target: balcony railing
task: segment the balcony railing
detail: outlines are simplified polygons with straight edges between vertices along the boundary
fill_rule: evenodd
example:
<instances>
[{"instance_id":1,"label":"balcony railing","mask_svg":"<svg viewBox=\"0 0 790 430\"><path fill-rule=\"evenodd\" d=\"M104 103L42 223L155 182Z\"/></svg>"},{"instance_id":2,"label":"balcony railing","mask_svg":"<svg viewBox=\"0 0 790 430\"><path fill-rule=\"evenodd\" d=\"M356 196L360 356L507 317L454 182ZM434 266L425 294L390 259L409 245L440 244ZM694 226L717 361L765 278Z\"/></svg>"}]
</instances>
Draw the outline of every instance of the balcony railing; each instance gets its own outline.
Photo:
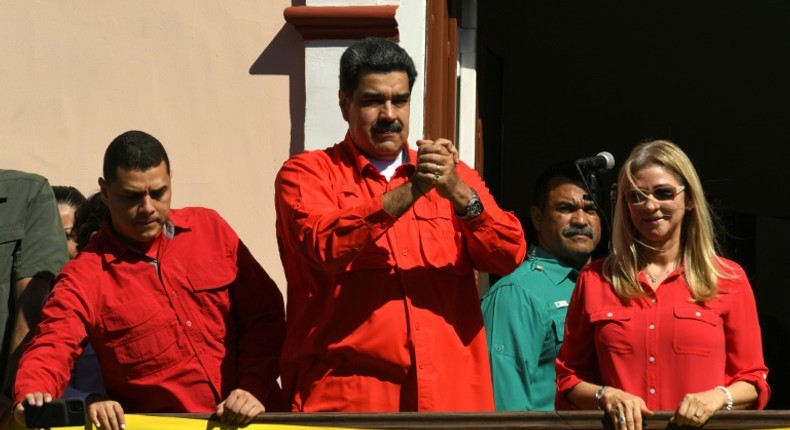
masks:
<instances>
[{"instance_id":1,"label":"balcony railing","mask_svg":"<svg viewBox=\"0 0 790 430\"><path fill-rule=\"evenodd\" d=\"M572 412L523 412L471 413L270 413L261 415L253 422L257 424L274 424L313 427L336 427L358 429L492 429L592 430L613 429L612 424L605 419L603 413L596 411L576 411ZM705 425L704 430L737 430L790 429L790 409L781 411L720 411ZM678 429L685 428L669 424L670 412L660 412L645 420L645 429ZM208 419L210 415L182 414L166 414L171 417ZM219 428L207 424L206 429Z\"/></svg>"}]
</instances>

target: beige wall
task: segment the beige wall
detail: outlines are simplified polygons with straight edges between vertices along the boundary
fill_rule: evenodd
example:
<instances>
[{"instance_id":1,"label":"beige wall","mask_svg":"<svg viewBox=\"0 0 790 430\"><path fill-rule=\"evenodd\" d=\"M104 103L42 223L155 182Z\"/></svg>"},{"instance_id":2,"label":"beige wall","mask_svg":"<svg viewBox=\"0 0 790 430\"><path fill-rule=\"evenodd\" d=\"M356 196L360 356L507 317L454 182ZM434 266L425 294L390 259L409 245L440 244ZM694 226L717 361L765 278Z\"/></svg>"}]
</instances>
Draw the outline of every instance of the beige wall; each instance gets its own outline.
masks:
<instances>
[{"instance_id":1,"label":"beige wall","mask_svg":"<svg viewBox=\"0 0 790 430\"><path fill-rule=\"evenodd\" d=\"M74 185L87 195L97 190L96 180L100 175L104 148L116 135L131 129L141 129L159 138L168 150L173 168L174 207L198 205L217 209L232 225L282 289L285 285L274 234L273 181L277 170L289 154L292 120L297 141L303 124L303 43L299 35L284 22L282 11L293 3L289 0L248 0L196 2L191 0L149 1L55 1L3 0L0 9L0 167L41 173L54 185Z\"/></svg>"}]
</instances>

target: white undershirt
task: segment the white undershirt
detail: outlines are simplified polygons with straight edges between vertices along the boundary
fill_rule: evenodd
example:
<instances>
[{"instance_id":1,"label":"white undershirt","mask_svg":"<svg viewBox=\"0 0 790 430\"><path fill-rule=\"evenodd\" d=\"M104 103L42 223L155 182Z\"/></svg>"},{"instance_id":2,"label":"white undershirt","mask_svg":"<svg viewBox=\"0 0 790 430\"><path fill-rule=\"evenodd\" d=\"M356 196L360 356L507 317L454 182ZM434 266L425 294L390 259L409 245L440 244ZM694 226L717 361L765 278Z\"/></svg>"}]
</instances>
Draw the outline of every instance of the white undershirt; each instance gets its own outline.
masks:
<instances>
[{"instance_id":1,"label":"white undershirt","mask_svg":"<svg viewBox=\"0 0 790 430\"><path fill-rule=\"evenodd\" d=\"M382 176L383 176L389 181L394 174L396 169L403 163L403 151L400 156L393 160L383 160L366 157L376 168Z\"/></svg>"}]
</instances>

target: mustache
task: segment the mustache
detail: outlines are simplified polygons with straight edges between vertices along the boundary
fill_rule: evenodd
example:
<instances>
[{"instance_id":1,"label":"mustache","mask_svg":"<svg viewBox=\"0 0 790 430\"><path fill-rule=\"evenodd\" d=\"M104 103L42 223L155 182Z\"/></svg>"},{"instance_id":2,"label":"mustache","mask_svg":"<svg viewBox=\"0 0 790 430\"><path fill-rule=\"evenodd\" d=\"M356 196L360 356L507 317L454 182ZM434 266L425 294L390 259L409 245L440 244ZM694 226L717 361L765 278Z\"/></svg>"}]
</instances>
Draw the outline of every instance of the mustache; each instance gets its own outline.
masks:
<instances>
[{"instance_id":1,"label":"mustache","mask_svg":"<svg viewBox=\"0 0 790 430\"><path fill-rule=\"evenodd\" d=\"M390 132L397 133L403 131L403 125L399 121L385 122L380 121L376 121L371 127L371 131L374 133L386 133Z\"/></svg>"},{"instance_id":2,"label":"mustache","mask_svg":"<svg viewBox=\"0 0 790 430\"><path fill-rule=\"evenodd\" d=\"M575 235L579 235L579 234L587 236L592 239L594 238L594 232L591 227L587 226L582 227L574 226L568 226L562 232L563 237L569 237Z\"/></svg>"}]
</instances>

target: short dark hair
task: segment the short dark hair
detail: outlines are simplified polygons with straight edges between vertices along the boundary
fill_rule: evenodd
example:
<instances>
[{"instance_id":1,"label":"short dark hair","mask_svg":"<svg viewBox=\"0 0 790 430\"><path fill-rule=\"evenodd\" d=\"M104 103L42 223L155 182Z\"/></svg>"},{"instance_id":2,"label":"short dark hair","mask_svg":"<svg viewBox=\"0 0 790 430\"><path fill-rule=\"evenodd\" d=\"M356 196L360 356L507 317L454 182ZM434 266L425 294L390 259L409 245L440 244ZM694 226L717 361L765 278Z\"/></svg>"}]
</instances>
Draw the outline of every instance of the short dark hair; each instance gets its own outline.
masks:
<instances>
[{"instance_id":1,"label":"short dark hair","mask_svg":"<svg viewBox=\"0 0 790 430\"><path fill-rule=\"evenodd\" d=\"M395 42L381 37L368 37L353 44L345 50L341 57L340 64L340 89L346 96L351 97L356 89L362 75L370 72L383 74L395 71L405 71L408 77L410 92L417 77L417 72L412 59L404 49Z\"/></svg>"},{"instance_id":2,"label":"short dark hair","mask_svg":"<svg viewBox=\"0 0 790 430\"><path fill-rule=\"evenodd\" d=\"M161 142L149 134L141 131L133 130L121 134L112 141L106 150L103 163L103 173L105 181L110 182L117 179L117 168L120 167L126 170L135 170L144 171L157 166L164 160L168 175L170 171L170 165L168 156Z\"/></svg>"},{"instance_id":3,"label":"short dark hair","mask_svg":"<svg viewBox=\"0 0 790 430\"><path fill-rule=\"evenodd\" d=\"M552 179L559 177L568 179L575 182L583 183L583 179L577 167L573 161L563 161L548 167L542 172L534 184L532 205L537 207L543 210L547 201L550 190L549 185Z\"/></svg>"},{"instance_id":4,"label":"short dark hair","mask_svg":"<svg viewBox=\"0 0 790 430\"><path fill-rule=\"evenodd\" d=\"M548 167L540 173L533 186L532 200L531 206L538 208L541 212L545 211L550 191L549 185L554 178L564 178L575 182L579 182L583 183L583 179L576 166L573 161L562 161ZM528 243L538 243L538 236L530 216L526 216L526 221L522 221L522 223Z\"/></svg>"},{"instance_id":5,"label":"short dark hair","mask_svg":"<svg viewBox=\"0 0 790 430\"><path fill-rule=\"evenodd\" d=\"M73 186L52 186L56 201L57 204L64 204L73 208L76 210L78 207L86 201L85 196Z\"/></svg>"},{"instance_id":6,"label":"short dark hair","mask_svg":"<svg viewBox=\"0 0 790 430\"><path fill-rule=\"evenodd\" d=\"M81 251L88 244L92 234L100 229L104 220L107 216L108 211L101 198L101 194L97 192L88 197L88 199L79 206L75 213L74 226L74 230L76 234L76 247L77 251Z\"/></svg>"}]
</instances>

